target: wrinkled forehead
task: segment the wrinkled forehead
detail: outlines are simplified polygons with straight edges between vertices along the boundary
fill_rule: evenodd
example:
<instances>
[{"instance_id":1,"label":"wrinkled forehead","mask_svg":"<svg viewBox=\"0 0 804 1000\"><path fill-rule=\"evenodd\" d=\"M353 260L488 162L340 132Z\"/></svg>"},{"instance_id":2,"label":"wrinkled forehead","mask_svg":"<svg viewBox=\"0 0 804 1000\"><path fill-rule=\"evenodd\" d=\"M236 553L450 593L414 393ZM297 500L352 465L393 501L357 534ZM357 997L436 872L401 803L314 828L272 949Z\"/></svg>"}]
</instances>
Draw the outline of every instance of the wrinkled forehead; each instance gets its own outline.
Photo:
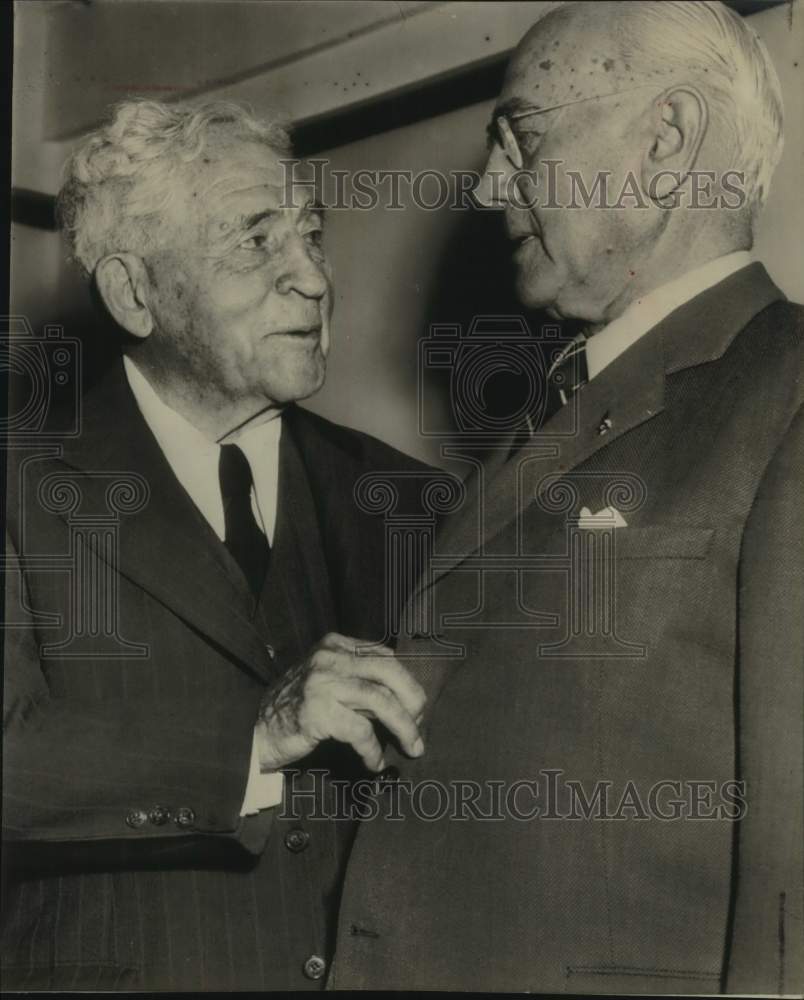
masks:
<instances>
[{"instance_id":1,"label":"wrinkled forehead","mask_svg":"<svg viewBox=\"0 0 804 1000\"><path fill-rule=\"evenodd\" d=\"M607 27L603 9L609 4L600 4L598 12L575 8L555 11L537 22L520 42L509 63L499 103L511 106L518 104L544 108L625 89L636 81L636 74L621 53L612 32Z\"/></svg>"},{"instance_id":2,"label":"wrinkled forehead","mask_svg":"<svg viewBox=\"0 0 804 1000\"><path fill-rule=\"evenodd\" d=\"M260 214L294 215L310 210L316 202L314 186L300 181L311 177L311 170L307 165L283 156L262 143L243 140L220 140L213 138L196 159L188 163L177 179L181 195L179 202L188 225L205 233L224 232L246 225L248 220Z\"/></svg>"},{"instance_id":3,"label":"wrinkled forehead","mask_svg":"<svg viewBox=\"0 0 804 1000\"><path fill-rule=\"evenodd\" d=\"M186 170L182 171L182 180L187 196L196 201L199 210L214 210L238 199L269 198L280 204L284 190L285 169L278 154L262 143L240 140L221 141L214 138L205 145L201 154L188 164Z\"/></svg>"}]
</instances>

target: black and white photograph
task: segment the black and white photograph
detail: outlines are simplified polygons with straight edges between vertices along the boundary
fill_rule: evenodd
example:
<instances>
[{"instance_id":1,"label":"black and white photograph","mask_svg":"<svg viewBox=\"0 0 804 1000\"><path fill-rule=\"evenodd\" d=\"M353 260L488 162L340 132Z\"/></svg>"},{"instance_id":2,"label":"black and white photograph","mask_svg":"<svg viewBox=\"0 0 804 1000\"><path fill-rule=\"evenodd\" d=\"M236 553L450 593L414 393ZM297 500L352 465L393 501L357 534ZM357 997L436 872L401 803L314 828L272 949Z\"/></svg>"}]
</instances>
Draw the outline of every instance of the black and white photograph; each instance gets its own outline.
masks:
<instances>
[{"instance_id":1,"label":"black and white photograph","mask_svg":"<svg viewBox=\"0 0 804 1000\"><path fill-rule=\"evenodd\" d=\"M18 0L6 6L10 184L8 300L2 307L3 695L0 987L3 993L254 993L304 991L802 997L804 985L804 0Z\"/></svg>"}]
</instances>

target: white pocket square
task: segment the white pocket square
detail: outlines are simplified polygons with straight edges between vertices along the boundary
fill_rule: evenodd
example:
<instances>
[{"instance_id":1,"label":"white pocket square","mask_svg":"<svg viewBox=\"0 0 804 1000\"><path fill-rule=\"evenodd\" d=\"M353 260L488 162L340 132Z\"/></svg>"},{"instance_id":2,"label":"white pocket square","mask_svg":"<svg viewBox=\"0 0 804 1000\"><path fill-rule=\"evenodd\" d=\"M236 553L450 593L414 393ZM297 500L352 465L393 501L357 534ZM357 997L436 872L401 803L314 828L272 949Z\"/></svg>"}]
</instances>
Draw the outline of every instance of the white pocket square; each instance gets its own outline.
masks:
<instances>
[{"instance_id":1,"label":"white pocket square","mask_svg":"<svg viewBox=\"0 0 804 1000\"><path fill-rule=\"evenodd\" d=\"M606 528L618 528L627 526L627 522L621 513L615 507L609 506L594 514L586 507L582 508L578 517L578 527L584 529L592 530Z\"/></svg>"}]
</instances>

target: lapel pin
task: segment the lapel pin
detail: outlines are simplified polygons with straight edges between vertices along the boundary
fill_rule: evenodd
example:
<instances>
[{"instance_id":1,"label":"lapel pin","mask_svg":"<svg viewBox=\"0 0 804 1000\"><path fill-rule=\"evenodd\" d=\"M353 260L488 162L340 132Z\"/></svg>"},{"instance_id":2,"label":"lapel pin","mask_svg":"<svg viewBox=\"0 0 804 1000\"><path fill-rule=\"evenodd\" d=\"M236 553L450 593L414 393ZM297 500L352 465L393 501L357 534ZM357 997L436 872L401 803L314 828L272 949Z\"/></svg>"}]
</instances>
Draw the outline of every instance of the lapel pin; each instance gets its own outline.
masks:
<instances>
[{"instance_id":1,"label":"lapel pin","mask_svg":"<svg viewBox=\"0 0 804 1000\"><path fill-rule=\"evenodd\" d=\"M613 425L614 424L606 412L597 428L598 435L601 436L606 435Z\"/></svg>"}]
</instances>

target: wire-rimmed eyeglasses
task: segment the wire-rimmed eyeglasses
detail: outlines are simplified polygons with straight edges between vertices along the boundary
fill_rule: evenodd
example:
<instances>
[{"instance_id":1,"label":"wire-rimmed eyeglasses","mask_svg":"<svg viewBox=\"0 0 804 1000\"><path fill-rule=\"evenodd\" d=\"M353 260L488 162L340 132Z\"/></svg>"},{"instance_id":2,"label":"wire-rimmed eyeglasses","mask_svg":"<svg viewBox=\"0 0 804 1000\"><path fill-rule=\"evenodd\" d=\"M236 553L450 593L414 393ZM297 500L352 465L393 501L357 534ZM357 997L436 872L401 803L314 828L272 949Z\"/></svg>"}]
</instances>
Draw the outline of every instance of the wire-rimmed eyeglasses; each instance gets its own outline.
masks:
<instances>
[{"instance_id":1,"label":"wire-rimmed eyeglasses","mask_svg":"<svg viewBox=\"0 0 804 1000\"><path fill-rule=\"evenodd\" d=\"M565 108L578 104L625 94L641 89L658 86L654 83L647 83L622 90L600 95L581 98L542 108L531 107L511 113L505 113L494 116L487 129L490 142L498 144L517 171L523 169L524 161L521 150L513 129L511 123L532 116L538 115Z\"/></svg>"}]
</instances>

